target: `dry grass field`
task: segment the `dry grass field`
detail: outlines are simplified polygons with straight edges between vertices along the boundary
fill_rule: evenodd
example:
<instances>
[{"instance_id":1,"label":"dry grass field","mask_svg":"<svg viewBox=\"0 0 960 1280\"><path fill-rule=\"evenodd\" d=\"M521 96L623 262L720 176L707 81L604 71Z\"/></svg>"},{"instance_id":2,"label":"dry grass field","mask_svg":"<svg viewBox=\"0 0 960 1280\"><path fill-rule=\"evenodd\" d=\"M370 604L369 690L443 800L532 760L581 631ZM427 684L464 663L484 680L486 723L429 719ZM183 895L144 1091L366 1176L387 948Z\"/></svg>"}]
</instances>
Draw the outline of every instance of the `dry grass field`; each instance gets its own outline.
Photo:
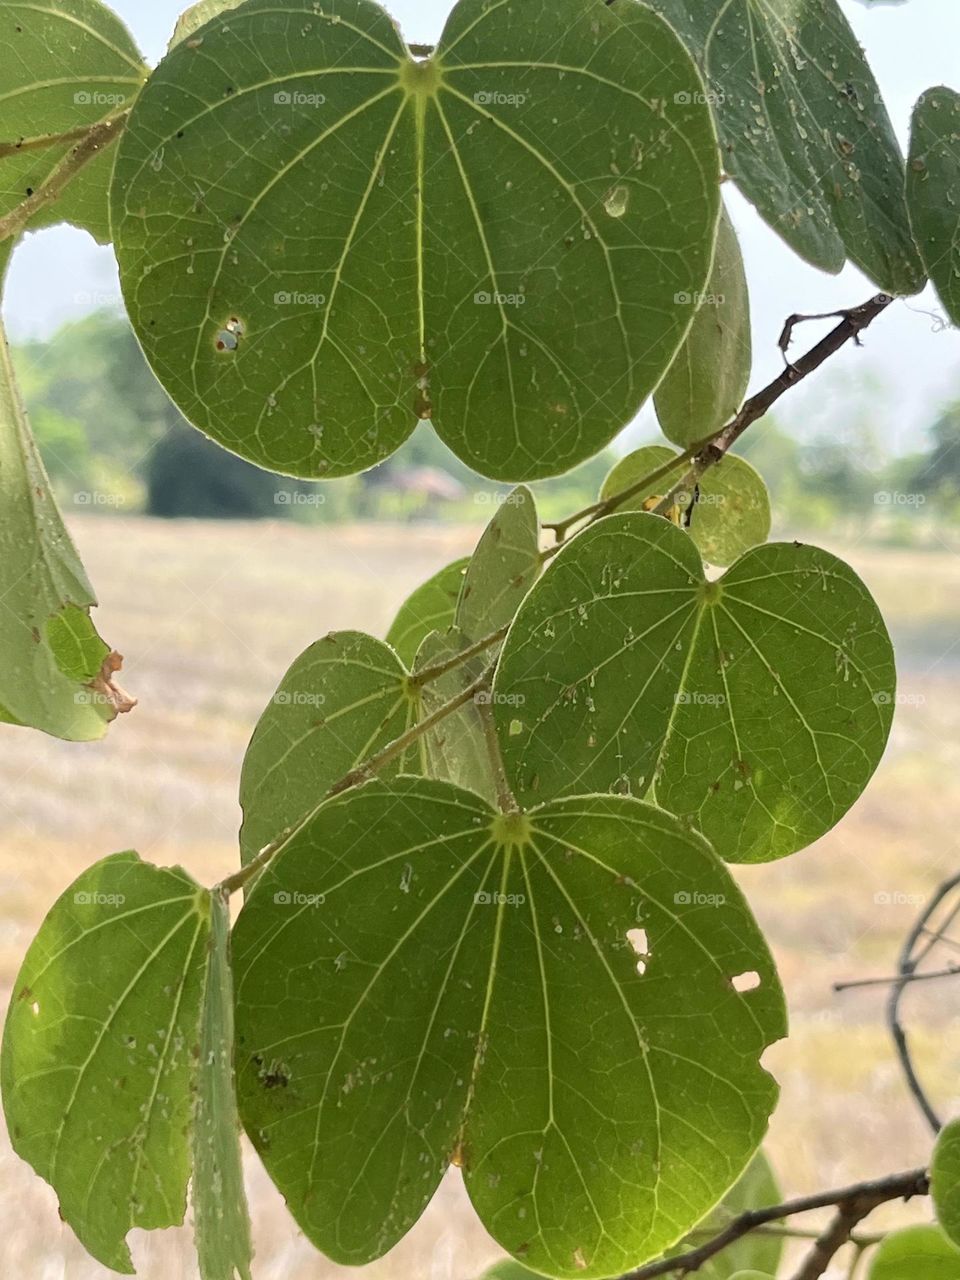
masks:
<instances>
[{"instance_id":1,"label":"dry grass field","mask_svg":"<svg viewBox=\"0 0 960 1280\"><path fill-rule=\"evenodd\" d=\"M168 523L90 516L74 523L81 550L101 596L100 631L126 655L124 682L142 704L100 744L75 747L11 728L0 729L0 981L4 1002L30 938L48 906L84 866L109 852L132 847L153 861L179 863L210 883L236 865L238 769L252 726L287 665L309 642L331 629L355 627L383 634L399 601L426 575L469 548L478 531L425 526L310 528L276 524ZM834 979L885 975L921 896L960 862L960 557L949 553L847 548L845 552L879 598L899 645L902 695L891 747L870 792L840 826L815 847L785 863L737 873L776 951L791 1008L792 1034L768 1059L784 1090L769 1148L786 1191L794 1193L907 1167L925 1159L929 1142L898 1075L883 1025L883 988L833 994ZM89 1260L57 1217L55 1196L0 1140L0 1275L30 1280L93 1280L110 1274ZM388 1258L361 1273L384 1280L472 1280L498 1252L473 1217L454 1173L416 1230ZM960 979L915 989L908 1008L928 1087L946 1113L960 1109ZM251 1155L249 1169L259 1280L323 1280L351 1273L326 1262L298 1235L278 1196ZM134 1233L134 1255L145 1280L196 1280L187 1230L150 1238Z\"/></svg>"}]
</instances>

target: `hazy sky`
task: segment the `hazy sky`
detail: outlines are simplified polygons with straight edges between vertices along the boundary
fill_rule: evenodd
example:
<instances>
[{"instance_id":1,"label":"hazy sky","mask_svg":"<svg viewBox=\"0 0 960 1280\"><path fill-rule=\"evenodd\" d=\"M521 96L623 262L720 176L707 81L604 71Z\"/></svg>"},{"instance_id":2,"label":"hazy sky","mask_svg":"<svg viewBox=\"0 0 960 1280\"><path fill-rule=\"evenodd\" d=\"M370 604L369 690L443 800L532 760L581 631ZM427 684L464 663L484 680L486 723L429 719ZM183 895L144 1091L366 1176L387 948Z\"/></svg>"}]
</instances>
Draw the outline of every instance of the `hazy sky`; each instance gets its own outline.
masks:
<instances>
[{"instance_id":1,"label":"hazy sky","mask_svg":"<svg viewBox=\"0 0 960 1280\"><path fill-rule=\"evenodd\" d=\"M798 430L842 429L856 411L861 378L879 384L886 393L873 404L871 424L892 451L913 448L943 400L960 396L960 331L943 328L941 309L930 291L920 297L898 304L871 328L863 350L848 349L812 389L796 392L785 415ZM912 105L923 90L940 82L960 86L960 0L909 0L905 3L864 5L857 0L841 0L867 52L905 146ZM16 254L7 291L6 316L13 339L42 335L98 306L116 303L119 293L111 250L98 248L86 235L66 228L31 236ZM792 312L821 312L862 302L875 290L854 267L832 278L802 264L761 221L729 185L726 192L743 244L752 296L755 333L754 389L776 373L781 363L775 342L785 317ZM113 7L125 19L151 64L160 58L183 4L175 0L113 0ZM393 0L388 4L410 42L434 43L440 34L450 0ZM823 328L811 325L798 331L797 351L816 339Z\"/></svg>"}]
</instances>

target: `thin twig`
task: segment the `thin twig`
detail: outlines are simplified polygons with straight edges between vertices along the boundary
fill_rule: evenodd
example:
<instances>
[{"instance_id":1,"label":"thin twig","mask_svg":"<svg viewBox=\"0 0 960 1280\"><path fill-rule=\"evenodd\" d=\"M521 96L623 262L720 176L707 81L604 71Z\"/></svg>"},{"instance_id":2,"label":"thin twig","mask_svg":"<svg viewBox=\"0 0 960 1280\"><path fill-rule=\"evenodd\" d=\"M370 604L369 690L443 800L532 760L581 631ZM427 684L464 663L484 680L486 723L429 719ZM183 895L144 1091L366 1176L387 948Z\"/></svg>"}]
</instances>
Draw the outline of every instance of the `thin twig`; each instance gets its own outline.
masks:
<instances>
[{"instance_id":1,"label":"thin twig","mask_svg":"<svg viewBox=\"0 0 960 1280\"><path fill-rule=\"evenodd\" d=\"M93 126L86 124L58 134L48 134L30 137L22 137L14 142L0 142L0 160L29 151L45 149L52 147L82 140L87 137Z\"/></svg>"},{"instance_id":2,"label":"thin twig","mask_svg":"<svg viewBox=\"0 0 960 1280\"><path fill-rule=\"evenodd\" d=\"M657 509L660 514L672 505L675 494L693 485L703 472L720 462L749 427L764 416L785 393L805 379L851 341L860 342L860 334L896 300L888 294L878 294L861 305L835 313L842 317L840 324L795 363L789 363L778 377L746 402L731 422L714 435L694 445L671 461L626 489L587 507L564 520L544 527L554 530L560 543L572 526L584 520L591 523L615 511L618 507L685 462L695 463L678 485L662 500ZM783 331L790 330L805 317L793 316Z\"/></svg>"},{"instance_id":3,"label":"thin twig","mask_svg":"<svg viewBox=\"0 0 960 1280\"><path fill-rule=\"evenodd\" d=\"M850 990L878 986L889 986L893 984L908 985L912 983L922 982L957 976L960 972L960 964L953 964L943 969L921 973L912 973L890 977L864 979L839 982L833 984L833 990L838 993Z\"/></svg>"},{"instance_id":4,"label":"thin twig","mask_svg":"<svg viewBox=\"0 0 960 1280\"><path fill-rule=\"evenodd\" d=\"M411 675L411 684L418 688L436 680L451 671L459 667L505 638L509 628L508 624L460 651L450 658L423 668Z\"/></svg>"},{"instance_id":5,"label":"thin twig","mask_svg":"<svg viewBox=\"0 0 960 1280\"><path fill-rule=\"evenodd\" d=\"M479 694L475 700L483 728L485 741L494 779L499 807L504 814L518 813L521 809L511 788L505 766L496 725L490 702L489 695Z\"/></svg>"},{"instance_id":6,"label":"thin twig","mask_svg":"<svg viewBox=\"0 0 960 1280\"><path fill-rule=\"evenodd\" d=\"M619 1280L649 1280L673 1273L683 1277L695 1272L711 1259L747 1235L768 1224L799 1214L823 1208L836 1207L841 1210L869 1205L868 1212L886 1202L929 1194L929 1180L925 1169L915 1169L910 1171L800 1198L767 1208L750 1210L740 1215L709 1241L685 1253L662 1259L625 1274Z\"/></svg>"},{"instance_id":7,"label":"thin twig","mask_svg":"<svg viewBox=\"0 0 960 1280\"><path fill-rule=\"evenodd\" d=\"M93 125L76 145L71 148L46 180L0 220L0 242L19 234L39 210L56 201L78 172L101 153L103 149L115 141L125 126L130 113L129 109Z\"/></svg>"},{"instance_id":8,"label":"thin twig","mask_svg":"<svg viewBox=\"0 0 960 1280\"><path fill-rule=\"evenodd\" d=\"M244 888L277 856L290 840L312 820L323 804L335 796L372 779L387 765L402 755L427 732L487 688L492 672L487 671L467 688L356 767L331 786L316 806L294 825L285 829L242 868L213 887L213 892L219 892L228 896Z\"/></svg>"},{"instance_id":9,"label":"thin twig","mask_svg":"<svg viewBox=\"0 0 960 1280\"><path fill-rule=\"evenodd\" d=\"M906 1030L900 1018L900 1007L903 1001L903 996L921 960L929 955L931 948L929 944L922 949L919 956L913 954L917 945L927 933L931 919L941 904L960 884L960 873L943 882L935 891L907 936L900 954L898 969L901 978L891 990L887 1008L887 1022L899 1062L911 1094L933 1132L939 1133L943 1125L924 1089L914 1065Z\"/></svg>"}]
</instances>

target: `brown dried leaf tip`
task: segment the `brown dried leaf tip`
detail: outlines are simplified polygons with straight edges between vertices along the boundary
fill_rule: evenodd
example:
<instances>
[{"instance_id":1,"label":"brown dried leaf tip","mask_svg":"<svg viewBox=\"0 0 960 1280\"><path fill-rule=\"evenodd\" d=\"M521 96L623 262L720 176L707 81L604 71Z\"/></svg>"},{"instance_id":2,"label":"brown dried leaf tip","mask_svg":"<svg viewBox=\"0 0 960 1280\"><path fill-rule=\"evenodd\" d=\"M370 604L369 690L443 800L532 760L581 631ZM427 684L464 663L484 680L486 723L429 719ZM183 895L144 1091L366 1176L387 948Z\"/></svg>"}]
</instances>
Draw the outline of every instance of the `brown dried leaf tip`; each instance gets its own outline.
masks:
<instances>
[{"instance_id":1,"label":"brown dried leaf tip","mask_svg":"<svg viewBox=\"0 0 960 1280\"><path fill-rule=\"evenodd\" d=\"M106 700L112 706L115 715L128 714L138 705L138 699L128 694L114 679L115 674L123 668L123 656L116 651L112 651L104 660L100 672L89 687Z\"/></svg>"}]
</instances>

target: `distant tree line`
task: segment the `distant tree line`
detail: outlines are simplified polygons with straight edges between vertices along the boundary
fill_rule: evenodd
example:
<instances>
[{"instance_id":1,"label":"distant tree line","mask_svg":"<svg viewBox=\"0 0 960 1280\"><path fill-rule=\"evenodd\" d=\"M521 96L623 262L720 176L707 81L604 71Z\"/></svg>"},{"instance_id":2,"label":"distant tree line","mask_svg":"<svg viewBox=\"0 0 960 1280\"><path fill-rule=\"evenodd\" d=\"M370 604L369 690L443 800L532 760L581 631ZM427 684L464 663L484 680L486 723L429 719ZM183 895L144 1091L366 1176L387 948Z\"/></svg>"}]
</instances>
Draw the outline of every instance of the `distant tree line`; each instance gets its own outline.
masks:
<instances>
[{"instance_id":1,"label":"distant tree line","mask_svg":"<svg viewBox=\"0 0 960 1280\"><path fill-rule=\"evenodd\" d=\"M103 310L61 328L50 339L23 343L14 352L34 426L52 480L66 505L146 512L160 517L283 518L319 521L358 519L483 518L475 497L498 487L471 472L424 426L397 455L368 475L321 485L282 479L231 455L188 425L153 378L125 317ZM852 423L842 440L787 434L769 422L751 438L746 454L765 478L785 526L795 529L868 525L877 535L908 538L912 528L933 521L960 523L960 400L946 407L929 429L926 449L889 459L866 423ZM613 459L606 453L562 480L537 487L546 518L592 500Z\"/></svg>"}]
</instances>

